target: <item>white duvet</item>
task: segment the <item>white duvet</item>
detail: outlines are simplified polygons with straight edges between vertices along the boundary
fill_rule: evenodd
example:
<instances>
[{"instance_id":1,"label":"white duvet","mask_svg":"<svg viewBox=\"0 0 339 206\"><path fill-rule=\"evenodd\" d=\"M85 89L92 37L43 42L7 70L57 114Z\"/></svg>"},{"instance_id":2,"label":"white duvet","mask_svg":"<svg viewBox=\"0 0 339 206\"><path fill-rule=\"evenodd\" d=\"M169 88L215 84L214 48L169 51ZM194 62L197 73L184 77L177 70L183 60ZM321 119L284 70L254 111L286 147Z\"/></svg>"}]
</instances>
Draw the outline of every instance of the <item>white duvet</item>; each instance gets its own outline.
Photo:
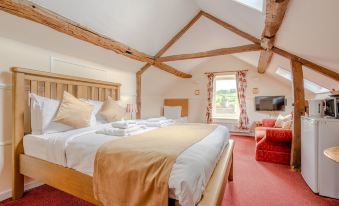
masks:
<instances>
[{"instance_id":1,"label":"white duvet","mask_svg":"<svg viewBox=\"0 0 339 206\"><path fill-rule=\"evenodd\" d=\"M181 205L186 206L194 206L200 199L223 149L228 142L229 137L229 133L226 127L218 126L215 130L202 140L187 149L179 155L172 169L169 181L169 196L178 200ZM120 137L97 134L95 132L102 129L108 124L90 128L77 129L65 132L45 135L26 135L23 139L25 154L49 161L67 167L72 168L78 171L92 176L95 156L97 150L103 143L117 139L127 137ZM133 135L151 130L157 128L149 128L135 133Z\"/></svg>"}]
</instances>

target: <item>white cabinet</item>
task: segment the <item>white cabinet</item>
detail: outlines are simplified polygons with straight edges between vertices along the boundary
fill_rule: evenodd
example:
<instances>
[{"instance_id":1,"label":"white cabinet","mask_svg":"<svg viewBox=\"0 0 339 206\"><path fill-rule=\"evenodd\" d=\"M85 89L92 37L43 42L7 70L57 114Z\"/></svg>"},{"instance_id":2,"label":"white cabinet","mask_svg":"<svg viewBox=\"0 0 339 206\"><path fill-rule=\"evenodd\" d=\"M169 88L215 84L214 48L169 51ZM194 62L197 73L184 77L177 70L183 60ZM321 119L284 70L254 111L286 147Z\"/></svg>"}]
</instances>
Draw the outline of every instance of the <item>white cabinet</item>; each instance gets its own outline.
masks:
<instances>
[{"instance_id":1,"label":"white cabinet","mask_svg":"<svg viewBox=\"0 0 339 206\"><path fill-rule=\"evenodd\" d=\"M302 124L301 147L301 165L302 175L306 182L312 190L314 192L324 196L335 198L339 198L339 164L327 158L324 154L324 150L330 147L339 146L339 119L312 118L302 117Z\"/></svg>"}]
</instances>

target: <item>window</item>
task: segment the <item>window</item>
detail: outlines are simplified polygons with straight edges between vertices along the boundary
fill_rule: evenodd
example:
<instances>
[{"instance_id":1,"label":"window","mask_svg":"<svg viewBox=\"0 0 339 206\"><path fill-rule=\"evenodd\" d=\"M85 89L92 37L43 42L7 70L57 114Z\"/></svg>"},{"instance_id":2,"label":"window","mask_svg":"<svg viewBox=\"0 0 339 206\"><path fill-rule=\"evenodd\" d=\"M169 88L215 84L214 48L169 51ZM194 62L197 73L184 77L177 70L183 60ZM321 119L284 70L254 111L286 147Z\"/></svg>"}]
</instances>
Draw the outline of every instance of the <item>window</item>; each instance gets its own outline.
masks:
<instances>
[{"instance_id":1,"label":"window","mask_svg":"<svg viewBox=\"0 0 339 206\"><path fill-rule=\"evenodd\" d=\"M238 119L239 117L239 111L237 91L236 80L235 74L232 74L228 75L219 75L215 77L214 85L213 100L213 108L212 115L213 119Z\"/></svg>"},{"instance_id":2,"label":"window","mask_svg":"<svg viewBox=\"0 0 339 206\"><path fill-rule=\"evenodd\" d=\"M329 92L329 90L313 82L306 79L304 79L304 88L316 94ZM278 67L277 71L276 69L276 74L277 74L282 77L289 80L290 81L292 81L292 77L291 72L287 70L280 67Z\"/></svg>"},{"instance_id":3,"label":"window","mask_svg":"<svg viewBox=\"0 0 339 206\"><path fill-rule=\"evenodd\" d=\"M233 0L235 1L249 7L257 10L261 12L263 11L264 0Z\"/></svg>"}]
</instances>

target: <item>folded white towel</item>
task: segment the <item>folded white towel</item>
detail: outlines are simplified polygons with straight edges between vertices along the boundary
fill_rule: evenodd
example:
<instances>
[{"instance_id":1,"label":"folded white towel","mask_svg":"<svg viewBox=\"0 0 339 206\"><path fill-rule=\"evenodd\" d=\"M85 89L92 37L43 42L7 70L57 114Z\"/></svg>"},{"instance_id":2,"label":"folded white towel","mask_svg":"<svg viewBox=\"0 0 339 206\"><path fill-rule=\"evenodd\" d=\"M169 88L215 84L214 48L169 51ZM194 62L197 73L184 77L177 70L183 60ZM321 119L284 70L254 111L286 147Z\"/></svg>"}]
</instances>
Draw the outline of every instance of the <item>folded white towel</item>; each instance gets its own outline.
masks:
<instances>
[{"instance_id":1,"label":"folded white towel","mask_svg":"<svg viewBox=\"0 0 339 206\"><path fill-rule=\"evenodd\" d=\"M114 136L128 136L135 132L136 132L143 128L142 127L141 125L133 125L135 126L125 129L124 129L109 127L105 128L96 132L98 134L102 134Z\"/></svg>"},{"instance_id":2,"label":"folded white towel","mask_svg":"<svg viewBox=\"0 0 339 206\"><path fill-rule=\"evenodd\" d=\"M164 120L166 120L166 117L161 117L157 118L150 118L146 120L149 122L156 122Z\"/></svg>"},{"instance_id":3,"label":"folded white towel","mask_svg":"<svg viewBox=\"0 0 339 206\"><path fill-rule=\"evenodd\" d=\"M134 121L115 121L117 122L113 122L111 123L112 127L116 128L125 129L133 127L136 125Z\"/></svg>"}]
</instances>

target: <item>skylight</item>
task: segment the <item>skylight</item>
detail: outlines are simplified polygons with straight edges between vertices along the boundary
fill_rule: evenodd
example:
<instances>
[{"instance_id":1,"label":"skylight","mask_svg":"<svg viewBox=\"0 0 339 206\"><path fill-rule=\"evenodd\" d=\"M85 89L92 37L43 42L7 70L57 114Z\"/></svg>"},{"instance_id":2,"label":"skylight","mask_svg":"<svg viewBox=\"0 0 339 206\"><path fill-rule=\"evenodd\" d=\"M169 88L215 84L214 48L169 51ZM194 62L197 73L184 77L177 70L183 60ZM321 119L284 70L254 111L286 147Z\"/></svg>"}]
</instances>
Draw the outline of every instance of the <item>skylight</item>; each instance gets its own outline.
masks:
<instances>
[{"instance_id":1,"label":"skylight","mask_svg":"<svg viewBox=\"0 0 339 206\"><path fill-rule=\"evenodd\" d=\"M261 12L263 11L263 8L264 0L233 0L235 1L249 7L257 10Z\"/></svg>"},{"instance_id":2,"label":"skylight","mask_svg":"<svg viewBox=\"0 0 339 206\"><path fill-rule=\"evenodd\" d=\"M306 79L304 79L304 85L305 89L306 89L316 94L329 92L329 90L313 82ZM280 67L279 66L275 73L280 76L290 81L292 81L292 77L291 72L287 70Z\"/></svg>"}]
</instances>

